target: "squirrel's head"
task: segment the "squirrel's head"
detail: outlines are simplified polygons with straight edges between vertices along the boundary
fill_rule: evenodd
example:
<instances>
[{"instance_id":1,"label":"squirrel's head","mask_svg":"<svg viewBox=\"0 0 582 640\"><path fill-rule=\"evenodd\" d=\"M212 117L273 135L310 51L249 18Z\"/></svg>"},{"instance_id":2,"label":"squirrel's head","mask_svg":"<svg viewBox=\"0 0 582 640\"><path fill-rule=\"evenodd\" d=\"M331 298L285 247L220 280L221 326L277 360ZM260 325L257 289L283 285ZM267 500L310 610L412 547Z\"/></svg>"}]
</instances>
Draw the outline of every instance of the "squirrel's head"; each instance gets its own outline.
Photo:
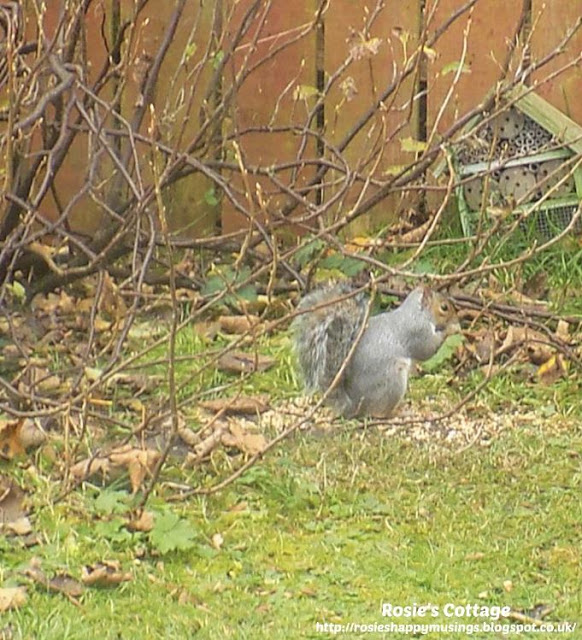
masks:
<instances>
[{"instance_id":1,"label":"squirrel's head","mask_svg":"<svg viewBox=\"0 0 582 640\"><path fill-rule=\"evenodd\" d=\"M451 299L440 293L434 291L424 286L422 289L421 306L430 314L435 326L435 330L439 333L444 333L445 336L451 335L460 331L460 326L456 309Z\"/></svg>"}]
</instances>

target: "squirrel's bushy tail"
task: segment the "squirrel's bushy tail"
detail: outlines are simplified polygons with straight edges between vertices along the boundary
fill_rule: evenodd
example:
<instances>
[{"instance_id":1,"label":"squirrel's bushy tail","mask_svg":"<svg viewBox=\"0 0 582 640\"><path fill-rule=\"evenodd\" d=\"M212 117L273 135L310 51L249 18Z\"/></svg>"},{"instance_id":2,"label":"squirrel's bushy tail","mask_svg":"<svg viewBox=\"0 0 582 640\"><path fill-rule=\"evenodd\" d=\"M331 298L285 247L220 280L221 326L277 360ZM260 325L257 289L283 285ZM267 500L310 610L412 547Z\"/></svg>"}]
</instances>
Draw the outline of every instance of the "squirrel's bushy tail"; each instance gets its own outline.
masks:
<instances>
[{"instance_id":1,"label":"squirrel's bushy tail","mask_svg":"<svg viewBox=\"0 0 582 640\"><path fill-rule=\"evenodd\" d=\"M311 393L315 391L325 392L332 383L345 360L365 318L366 310L366 297L362 293L337 302L338 298L346 296L352 289L346 285L337 285L313 292L304 298L299 305L298 310L307 312L297 316L292 325L295 350L299 366L307 391ZM341 380L329 397L333 404L344 403Z\"/></svg>"}]
</instances>

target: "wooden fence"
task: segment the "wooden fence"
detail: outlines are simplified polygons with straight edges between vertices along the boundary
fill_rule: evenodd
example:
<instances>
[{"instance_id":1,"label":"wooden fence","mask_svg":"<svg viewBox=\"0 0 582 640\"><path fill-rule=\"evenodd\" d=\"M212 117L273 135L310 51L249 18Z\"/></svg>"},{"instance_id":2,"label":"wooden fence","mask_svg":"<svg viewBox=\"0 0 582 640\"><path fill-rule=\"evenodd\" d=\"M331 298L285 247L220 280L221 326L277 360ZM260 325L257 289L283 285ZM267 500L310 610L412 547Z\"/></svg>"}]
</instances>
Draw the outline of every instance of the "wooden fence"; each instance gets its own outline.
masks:
<instances>
[{"instance_id":1,"label":"wooden fence","mask_svg":"<svg viewBox=\"0 0 582 640\"><path fill-rule=\"evenodd\" d=\"M500 78L503 62L521 19L527 23L511 73L516 73L519 59L540 60L553 50L581 16L581 0L533 0L524 3L505 0L479 0L457 20L450 19L465 3L460 0L387 0L383 1L331 0L323 7L320 0L263 0L246 35L227 66L222 67L222 81L214 87L218 95L232 89L237 95L224 122L221 135L237 142L224 151L224 182L242 196L241 207L220 195L207 177L194 174L170 189L167 201L176 227L197 219L196 234L202 229L230 232L247 226L249 209L276 211L284 200L287 185L306 185L305 196L311 202L332 197L340 179L331 168L323 185L313 188L317 158L346 163L368 177L367 195L380 187L383 180L414 159L427 141L434 142L461 116L483 99ZM210 87L224 51L254 0L187 0L183 20L166 58L155 98L156 105L178 97L181 84L188 83L188 67L217 41L213 65L206 69L202 87ZM150 3L136 32L134 76L139 76L139 64L155 53L176 3L157 0ZM577 122L582 123L581 72L579 63L541 85L537 92ZM57 179L60 201L71 199L80 185L90 150L86 140L78 139ZM106 54L101 32L104 18L110 24L109 1L93 5L87 16L87 45L94 70ZM419 194L411 190L394 191L371 210L375 224L418 203ZM582 49L582 28L559 55L529 80L538 82L576 58ZM208 95L201 91L182 114L189 121L187 133L197 131L200 110L212 108ZM123 112L128 121L139 100L139 78L133 78L123 96ZM336 211L349 209L362 196L363 184L352 184L334 206ZM73 225L92 228L87 213L92 204L84 197L73 210ZM245 167L281 167L287 162L293 167L274 176L245 175ZM188 36L195 24L201 36L185 64L183 54ZM49 7L45 19L48 32L57 22L59 9ZM405 74L411 55L421 47L423 61ZM42 202L48 216L55 206L54 193ZM311 129L318 135L301 135L312 109ZM449 25L432 45L420 38L431 38L450 21ZM237 71L257 67L237 84ZM384 101L383 93L393 82L399 85ZM122 1L123 12L130 13L135 3ZM371 110L374 114L361 129L358 125ZM33 33L36 25L30 11L28 29ZM174 123L168 122L165 130L171 139ZM327 86L324 102L317 107L318 98ZM217 21L216 7L221 6L221 19Z\"/></svg>"}]
</instances>

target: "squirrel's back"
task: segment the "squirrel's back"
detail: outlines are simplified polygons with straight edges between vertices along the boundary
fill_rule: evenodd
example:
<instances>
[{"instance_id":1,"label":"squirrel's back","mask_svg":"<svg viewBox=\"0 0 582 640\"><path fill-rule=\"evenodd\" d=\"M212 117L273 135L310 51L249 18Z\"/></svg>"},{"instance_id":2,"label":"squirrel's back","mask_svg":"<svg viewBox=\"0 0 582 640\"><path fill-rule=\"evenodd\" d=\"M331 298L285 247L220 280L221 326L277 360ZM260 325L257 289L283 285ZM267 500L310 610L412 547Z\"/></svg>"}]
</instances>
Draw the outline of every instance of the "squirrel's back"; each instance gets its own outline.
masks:
<instances>
[{"instance_id":1,"label":"squirrel's back","mask_svg":"<svg viewBox=\"0 0 582 640\"><path fill-rule=\"evenodd\" d=\"M339 284L334 286L317 290L304 297L298 306L299 315L295 319L292 325L295 350L299 368L308 392L323 391L330 386L341 367L361 327L365 317L367 302L366 296L362 293L350 295L352 290L349 285Z\"/></svg>"}]
</instances>

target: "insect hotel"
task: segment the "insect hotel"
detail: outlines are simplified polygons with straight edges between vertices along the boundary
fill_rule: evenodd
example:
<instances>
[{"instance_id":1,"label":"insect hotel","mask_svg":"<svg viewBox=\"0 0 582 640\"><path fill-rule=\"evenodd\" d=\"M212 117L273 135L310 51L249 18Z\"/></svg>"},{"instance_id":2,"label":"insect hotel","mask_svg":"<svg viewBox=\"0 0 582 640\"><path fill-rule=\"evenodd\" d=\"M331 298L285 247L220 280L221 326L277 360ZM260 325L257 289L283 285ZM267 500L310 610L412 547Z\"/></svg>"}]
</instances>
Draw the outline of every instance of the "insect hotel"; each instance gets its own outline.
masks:
<instances>
[{"instance_id":1,"label":"insect hotel","mask_svg":"<svg viewBox=\"0 0 582 640\"><path fill-rule=\"evenodd\" d=\"M463 232L468 235L485 226L497 215L509 212L519 216L519 228L547 239L553 237L571 225L576 232L582 231L582 223L578 217L572 226L572 221L582 201L582 127L535 93L521 90L521 94L514 94L497 116L476 118L469 122L452 151L452 165L457 175L457 200ZM445 166L443 162L435 171L436 176L444 172Z\"/></svg>"}]
</instances>

